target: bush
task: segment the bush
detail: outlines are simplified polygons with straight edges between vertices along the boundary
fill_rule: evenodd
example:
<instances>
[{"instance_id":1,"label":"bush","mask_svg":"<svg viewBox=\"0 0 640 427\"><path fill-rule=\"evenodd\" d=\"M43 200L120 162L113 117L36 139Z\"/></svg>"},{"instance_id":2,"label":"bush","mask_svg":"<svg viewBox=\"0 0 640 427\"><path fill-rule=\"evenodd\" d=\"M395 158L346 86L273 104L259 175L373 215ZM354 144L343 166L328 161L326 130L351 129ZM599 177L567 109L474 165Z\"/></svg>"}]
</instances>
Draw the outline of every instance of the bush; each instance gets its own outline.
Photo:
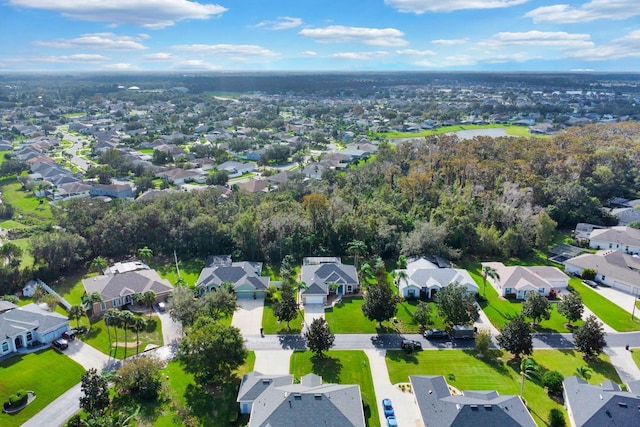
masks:
<instances>
[{"instance_id":1,"label":"bush","mask_svg":"<svg viewBox=\"0 0 640 427\"><path fill-rule=\"evenodd\" d=\"M560 372L556 371L548 371L543 375L542 379L542 383L544 387L546 387L549 393L555 394L559 393L562 389L562 382L564 378Z\"/></svg>"},{"instance_id":2,"label":"bush","mask_svg":"<svg viewBox=\"0 0 640 427\"><path fill-rule=\"evenodd\" d=\"M592 268L586 268L582 271L581 276L581 278L584 280L594 280L596 275L596 270Z\"/></svg>"},{"instance_id":3,"label":"bush","mask_svg":"<svg viewBox=\"0 0 640 427\"><path fill-rule=\"evenodd\" d=\"M550 410L548 419L549 423L549 427L566 427L566 423L562 411L556 408L554 408Z\"/></svg>"},{"instance_id":4,"label":"bush","mask_svg":"<svg viewBox=\"0 0 640 427\"><path fill-rule=\"evenodd\" d=\"M28 393L24 390L19 390L16 394L10 395L8 401L4 403L4 407L6 408L17 407L22 405L26 403L28 399Z\"/></svg>"}]
</instances>

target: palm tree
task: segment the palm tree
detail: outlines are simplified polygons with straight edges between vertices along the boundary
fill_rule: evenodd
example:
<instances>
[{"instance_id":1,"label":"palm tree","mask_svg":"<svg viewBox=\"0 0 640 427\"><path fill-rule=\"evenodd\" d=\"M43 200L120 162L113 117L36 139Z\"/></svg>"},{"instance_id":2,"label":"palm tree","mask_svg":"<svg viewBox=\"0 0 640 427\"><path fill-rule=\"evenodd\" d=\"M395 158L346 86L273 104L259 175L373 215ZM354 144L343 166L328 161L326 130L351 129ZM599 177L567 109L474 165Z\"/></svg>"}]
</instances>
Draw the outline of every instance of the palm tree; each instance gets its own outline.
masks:
<instances>
[{"instance_id":1,"label":"palm tree","mask_svg":"<svg viewBox=\"0 0 640 427\"><path fill-rule=\"evenodd\" d=\"M354 254L354 263L356 270L357 272L358 270L358 265L359 255L365 252L366 250L366 245L363 241L359 240L353 240L347 244L349 252Z\"/></svg>"},{"instance_id":2,"label":"palm tree","mask_svg":"<svg viewBox=\"0 0 640 427\"><path fill-rule=\"evenodd\" d=\"M68 316L69 320L73 320L75 319L77 323L77 327L79 330L79 321L85 314L85 310L83 306L81 305L72 305L69 309Z\"/></svg>"},{"instance_id":3,"label":"palm tree","mask_svg":"<svg viewBox=\"0 0 640 427\"><path fill-rule=\"evenodd\" d=\"M365 285L369 285L371 279L375 278L374 274L373 269L369 263L364 263L360 268L359 272L361 277L361 281Z\"/></svg>"},{"instance_id":4,"label":"palm tree","mask_svg":"<svg viewBox=\"0 0 640 427\"><path fill-rule=\"evenodd\" d=\"M145 329L146 325L146 323L142 317L135 317L135 318L131 326L136 333L136 355L140 354L139 353L139 343L140 345L139 336L139 332Z\"/></svg>"},{"instance_id":5,"label":"palm tree","mask_svg":"<svg viewBox=\"0 0 640 427\"><path fill-rule=\"evenodd\" d=\"M575 369L579 376L580 376L587 380L591 377L591 375L592 369L585 365L583 365Z\"/></svg>"},{"instance_id":6,"label":"palm tree","mask_svg":"<svg viewBox=\"0 0 640 427\"><path fill-rule=\"evenodd\" d=\"M43 287L42 287L39 285L37 285L35 289L33 294L33 298L39 303L42 298L45 294L46 292Z\"/></svg>"},{"instance_id":7,"label":"palm tree","mask_svg":"<svg viewBox=\"0 0 640 427\"><path fill-rule=\"evenodd\" d=\"M102 257L98 256L99 257L94 258L91 263L90 265L90 269L99 273L103 273L103 272L107 267L108 265L106 260Z\"/></svg>"},{"instance_id":8,"label":"palm tree","mask_svg":"<svg viewBox=\"0 0 640 427\"><path fill-rule=\"evenodd\" d=\"M110 324L113 326L114 330L114 341L115 343L114 358L117 353L118 343L118 339L117 332L118 328L122 325L121 315L121 311L117 309L113 309L111 316Z\"/></svg>"},{"instance_id":9,"label":"palm tree","mask_svg":"<svg viewBox=\"0 0 640 427\"><path fill-rule=\"evenodd\" d=\"M139 302L148 307L149 311L149 318L151 317L152 307L155 302L157 298L157 296L155 292L151 290L148 290L141 294L136 294L134 295L134 299L138 302Z\"/></svg>"},{"instance_id":10,"label":"palm tree","mask_svg":"<svg viewBox=\"0 0 640 427\"><path fill-rule=\"evenodd\" d=\"M540 369L534 359L530 358L523 358L520 365L521 383L520 397L522 398L524 387L525 378L531 380L538 380L540 377Z\"/></svg>"},{"instance_id":11,"label":"palm tree","mask_svg":"<svg viewBox=\"0 0 640 427\"><path fill-rule=\"evenodd\" d=\"M133 324L135 320L135 316L129 311L122 311L120 314L120 319L122 327L124 331L124 355L123 360L127 359L126 358L127 352L127 331L132 324Z\"/></svg>"},{"instance_id":12,"label":"palm tree","mask_svg":"<svg viewBox=\"0 0 640 427\"><path fill-rule=\"evenodd\" d=\"M143 261L148 264L150 262L154 255L152 250L146 246L142 247L144 248L139 248L138 251L138 257Z\"/></svg>"},{"instance_id":13,"label":"palm tree","mask_svg":"<svg viewBox=\"0 0 640 427\"><path fill-rule=\"evenodd\" d=\"M403 282L408 283L408 279L409 277L407 271L403 269L399 270L394 270L394 275L396 279L396 284L399 290L401 282Z\"/></svg>"},{"instance_id":14,"label":"palm tree","mask_svg":"<svg viewBox=\"0 0 640 427\"><path fill-rule=\"evenodd\" d=\"M113 308L107 309L104 314L104 321L108 335L109 347L109 356L111 353L111 346L112 348L110 333L110 326L113 325L115 317L117 316L118 312L116 309ZM117 342L117 338L116 336L116 340Z\"/></svg>"},{"instance_id":15,"label":"palm tree","mask_svg":"<svg viewBox=\"0 0 640 427\"><path fill-rule=\"evenodd\" d=\"M486 289L486 285L487 277L491 278L495 280L500 280L500 277L495 268L494 268L490 266L486 265L482 267L483 287L483 296L485 296Z\"/></svg>"},{"instance_id":16,"label":"palm tree","mask_svg":"<svg viewBox=\"0 0 640 427\"><path fill-rule=\"evenodd\" d=\"M93 292L88 294L86 293L83 295L81 301L85 309L85 311L89 311L89 310L93 311L93 306L95 303L99 303L103 302L103 298L102 298L100 293L98 292Z\"/></svg>"}]
</instances>

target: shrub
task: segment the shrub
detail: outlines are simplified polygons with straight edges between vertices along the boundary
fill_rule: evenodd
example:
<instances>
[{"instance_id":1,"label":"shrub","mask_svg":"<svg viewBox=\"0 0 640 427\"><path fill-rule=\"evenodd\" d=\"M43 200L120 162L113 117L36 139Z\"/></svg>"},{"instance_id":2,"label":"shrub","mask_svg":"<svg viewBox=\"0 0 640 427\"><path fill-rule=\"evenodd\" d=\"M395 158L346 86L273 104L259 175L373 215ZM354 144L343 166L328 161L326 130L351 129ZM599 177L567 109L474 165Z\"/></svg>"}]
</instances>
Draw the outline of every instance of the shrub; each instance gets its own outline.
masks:
<instances>
[{"instance_id":1,"label":"shrub","mask_svg":"<svg viewBox=\"0 0 640 427\"><path fill-rule=\"evenodd\" d=\"M542 378L542 382L543 386L547 388L548 392L554 394L559 393L562 389L562 382L564 378L560 372L556 371L549 371L544 374Z\"/></svg>"},{"instance_id":2,"label":"shrub","mask_svg":"<svg viewBox=\"0 0 640 427\"><path fill-rule=\"evenodd\" d=\"M28 399L28 395L26 391L22 390L19 390L16 394L10 395L8 401L4 403L4 408L16 407L20 406L26 403Z\"/></svg>"},{"instance_id":3,"label":"shrub","mask_svg":"<svg viewBox=\"0 0 640 427\"><path fill-rule=\"evenodd\" d=\"M548 418L549 423L549 427L566 427L566 423L562 411L556 408L554 408L550 410Z\"/></svg>"},{"instance_id":4,"label":"shrub","mask_svg":"<svg viewBox=\"0 0 640 427\"><path fill-rule=\"evenodd\" d=\"M581 278L585 280L594 280L596 275L596 270L592 268L586 268L582 271L581 276Z\"/></svg>"}]
</instances>

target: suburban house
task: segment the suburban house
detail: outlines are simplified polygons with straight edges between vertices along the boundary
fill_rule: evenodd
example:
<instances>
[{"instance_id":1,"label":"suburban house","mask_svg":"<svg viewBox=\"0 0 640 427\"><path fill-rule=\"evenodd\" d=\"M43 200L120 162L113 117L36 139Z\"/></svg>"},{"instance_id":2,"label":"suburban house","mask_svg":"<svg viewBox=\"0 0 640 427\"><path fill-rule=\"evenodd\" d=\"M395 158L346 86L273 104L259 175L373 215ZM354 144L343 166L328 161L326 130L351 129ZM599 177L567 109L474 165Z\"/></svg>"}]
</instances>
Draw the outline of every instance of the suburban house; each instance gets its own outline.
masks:
<instances>
[{"instance_id":1,"label":"suburban house","mask_svg":"<svg viewBox=\"0 0 640 427\"><path fill-rule=\"evenodd\" d=\"M595 269L596 273L595 280L599 282L633 295L640 295L640 257L615 250L601 250L595 254L589 253L580 255L569 259L564 262L566 272L570 274L579 275L587 268Z\"/></svg>"},{"instance_id":2,"label":"suburban house","mask_svg":"<svg viewBox=\"0 0 640 427\"><path fill-rule=\"evenodd\" d=\"M242 176L243 174L255 171L257 168L257 164L254 162L243 163L235 161L228 161L221 164L216 168L219 170L226 170L229 174L229 178L233 178Z\"/></svg>"},{"instance_id":3,"label":"suburban house","mask_svg":"<svg viewBox=\"0 0 640 427\"><path fill-rule=\"evenodd\" d=\"M356 293L359 291L359 282L357 272L355 266L342 264L340 258L336 257L308 257L303 259L303 264L301 268L301 281L305 283L308 287L300 292L302 300L304 304L327 304L327 299L330 294L334 294L339 297L345 294Z\"/></svg>"},{"instance_id":4,"label":"suburban house","mask_svg":"<svg viewBox=\"0 0 640 427\"><path fill-rule=\"evenodd\" d=\"M204 267L197 280L196 285L200 294L216 290L224 283L231 283L233 290L238 298L264 298L266 289L268 288L270 281L269 276L261 276L262 268L262 263L246 261L238 262L232 262L231 256L227 255L220 256L209 256Z\"/></svg>"},{"instance_id":5,"label":"suburban house","mask_svg":"<svg viewBox=\"0 0 640 427\"><path fill-rule=\"evenodd\" d=\"M352 426L357 427L365 427L365 421L360 386L356 384L323 384L321 377L311 373L302 377L299 384L293 384L293 375L280 375L274 376L264 375L258 372L252 372L244 376L239 390L237 400L240 404L240 412L244 414L250 414L248 427L266 427L270 426L287 427L297 427L302 425L315 426L340 427Z\"/></svg>"},{"instance_id":6,"label":"suburban house","mask_svg":"<svg viewBox=\"0 0 640 427\"><path fill-rule=\"evenodd\" d=\"M621 207L619 208L615 208L610 211L610 214L614 216L618 219L618 226L624 226L630 223L640 221L640 210L636 207Z\"/></svg>"},{"instance_id":7,"label":"suburban house","mask_svg":"<svg viewBox=\"0 0 640 427\"><path fill-rule=\"evenodd\" d=\"M482 267L488 266L495 269L499 278L494 279L487 276L487 282L491 284L497 291L500 296L521 299L526 299L526 292L537 292L544 296L548 296L553 294L557 295L565 292L569 281L569 277L556 267L546 266L506 266L499 262L488 262L482 263Z\"/></svg>"},{"instance_id":8,"label":"suburban house","mask_svg":"<svg viewBox=\"0 0 640 427\"><path fill-rule=\"evenodd\" d=\"M635 426L640 425L640 417L639 413L640 403L640 381L634 381L626 385L629 391L622 391L618 384L608 380L599 385L589 384L577 376L572 376L564 379L563 384L563 390L565 405L567 410L570 426L575 427L629 426Z\"/></svg>"},{"instance_id":9,"label":"suburban house","mask_svg":"<svg viewBox=\"0 0 640 427\"><path fill-rule=\"evenodd\" d=\"M22 348L33 346L37 343L49 343L62 336L62 334L70 329L69 322L67 317L55 312L51 312L33 303L20 307L18 307L11 303L2 302L2 309L0 313L0 357L18 351Z\"/></svg>"},{"instance_id":10,"label":"suburban house","mask_svg":"<svg viewBox=\"0 0 640 427\"><path fill-rule=\"evenodd\" d=\"M103 275L82 280L86 295L96 292L102 297L103 303L94 303L92 309L94 315L98 315L110 308L119 308L134 302L134 296L149 291L155 292L158 301L165 301L173 290L172 284L167 280L160 277L156 271L151 269L144 263L138 261L134 262L117 263L107 269Z\"/></svg>"},{"instance_id":11,"label":"suburban house","mask_svg":"<svg viewBox=\"0 0 640 427\"><path fill-rule=\"evenodd\" d=\"M516 395L499 395L497 391L463 391L458 394L453 394L443 376L417 375L411 375L409 378L424 427L475 426L526 427L533 427L537 425L520 397Z\"/></svg>"},{"instance_id":12,"label":"suburban house","mask_svg":"<svg viewBox=\"0 0 640 427\"><path fill-rule=\"evenodd\" d=\"M395 281L402 296L406 298L433 298L438 291L449 284L456 282L466 287L467 291L474 294L478 292L478 286L467 271L463 269L447 268L441 268L424 258L419 258L408 263L406 269L395 270Z\"/></svg>"},{"instance_id":13,"label":"suburban house","mask_svg":"<svg viewBox=\"0 0 640 427\"><path fill-rule=\"evenodd\" d=\"M90 192L90 196L98 196L124 199L129 198L133 198L134 194L133 190L131 186L126 184L101 184L93 183Z\"/></svg>"},{"instance_id":14,"label":"suburban house","mask_svg":"<svg viewBox=\"0 0 640 427\"><path fill-rule=\"evenodd\" d=\"M594 229L591 233L589 239L589 247L595 249L610 249L632 254L640 254L640 230L625 226L618 226L604 229Z\"/></svg>"}]
</instances>

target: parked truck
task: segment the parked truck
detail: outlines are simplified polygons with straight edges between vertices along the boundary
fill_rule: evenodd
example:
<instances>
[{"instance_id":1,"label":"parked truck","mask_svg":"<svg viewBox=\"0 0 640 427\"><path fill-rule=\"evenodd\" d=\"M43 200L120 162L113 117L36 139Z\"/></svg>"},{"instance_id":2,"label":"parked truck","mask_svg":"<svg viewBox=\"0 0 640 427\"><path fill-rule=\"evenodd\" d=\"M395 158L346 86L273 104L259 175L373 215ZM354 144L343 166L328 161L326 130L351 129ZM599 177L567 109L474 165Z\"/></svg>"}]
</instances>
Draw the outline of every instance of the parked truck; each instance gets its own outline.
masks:
<instances>
[{"instance_id":1,"label":"parked truck","mask_svg":"<svg viewBox=\"0 0 640 427\"><path fill-rule=\"evenodd\" d=\"M454 325L451 330L451 339L474 339L476 330L473 326L467 325Z\"/></svg>"}]
</instances>

